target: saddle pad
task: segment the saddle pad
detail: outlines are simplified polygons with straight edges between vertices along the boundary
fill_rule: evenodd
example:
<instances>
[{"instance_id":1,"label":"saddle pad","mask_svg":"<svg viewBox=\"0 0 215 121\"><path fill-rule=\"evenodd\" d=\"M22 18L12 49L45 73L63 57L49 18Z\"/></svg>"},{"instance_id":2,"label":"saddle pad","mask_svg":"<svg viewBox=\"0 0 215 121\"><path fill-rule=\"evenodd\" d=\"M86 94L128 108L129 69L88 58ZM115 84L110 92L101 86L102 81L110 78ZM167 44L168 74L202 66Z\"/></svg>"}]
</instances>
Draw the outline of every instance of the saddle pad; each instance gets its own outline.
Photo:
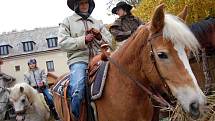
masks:
<instances>
[{"instance_id":1,"label":"saddle pad","mask_svg":"<svg viewBox=\"0 0 215 121\"><path fill-rule=\"evenodd\" d=\"M67 80L68 82L70 77L69 73L65 75L64 75L62 79L54 86L52 90L62 96L64 96L64 89L67 83Z\"/></svg>"},{"instance_id":2,"label":"saddle pad","mask_svg":"<svg viewBox=\"0 0 215 121\"><path fill-rule=\"evenodd\" d=\"M97 72L96 73L96 77L92 84L90 88L91 90L91 99L94 100L95 100L101 97L102 93L104 87L107 74L109 62L105 61L102 61L102 62Z\"/></svg>"}]
</instances>

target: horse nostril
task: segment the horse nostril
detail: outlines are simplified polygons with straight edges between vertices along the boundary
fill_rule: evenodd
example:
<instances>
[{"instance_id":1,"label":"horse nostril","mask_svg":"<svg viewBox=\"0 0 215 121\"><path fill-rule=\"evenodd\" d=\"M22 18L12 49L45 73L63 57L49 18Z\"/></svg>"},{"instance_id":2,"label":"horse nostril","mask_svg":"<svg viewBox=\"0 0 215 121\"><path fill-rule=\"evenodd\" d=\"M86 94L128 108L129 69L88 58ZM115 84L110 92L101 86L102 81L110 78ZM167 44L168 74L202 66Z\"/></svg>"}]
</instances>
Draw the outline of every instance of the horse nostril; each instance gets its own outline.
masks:
<instances>
[{"instance_id":1,"label":"horse nostril","mask_svg":"<svg viewBox=\"0 0 215 121\"><path fill-rule=\"evenodd\" d=\"M196 111L194 110L198 110L199 106L199 103L195 102L194 102L190 104L190 109Z\"/></svg>"},{"instance_id":2,"label":"horse nostril","mask_svg":"<svg viewBox=\"0 0 215 121\"><path fill-rule=\"evenodd\" d=\"M192 118L194 119L198 119L200 115L199 107L199 103L198 102L194 102L190 104L190 113Z\"/></svg>"}]
</instances>

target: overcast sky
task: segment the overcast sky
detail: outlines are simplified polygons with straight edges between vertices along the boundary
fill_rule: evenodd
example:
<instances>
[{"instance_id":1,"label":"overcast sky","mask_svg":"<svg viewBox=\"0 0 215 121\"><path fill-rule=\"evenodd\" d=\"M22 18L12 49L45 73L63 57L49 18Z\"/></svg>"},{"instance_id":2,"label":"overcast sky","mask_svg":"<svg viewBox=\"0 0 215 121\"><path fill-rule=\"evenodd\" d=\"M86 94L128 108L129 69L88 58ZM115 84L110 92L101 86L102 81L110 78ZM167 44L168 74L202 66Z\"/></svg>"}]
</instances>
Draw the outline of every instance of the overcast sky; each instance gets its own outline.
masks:
<instances>
[{"instance_id":1,"label":"overcast sky","mask_svg":"<svg viewBox=\"0 0 215 121\"><path fill-rule=\"evenodd\" d=\"M66 4L67 0L0 0L0 33L5 32L9 32L13 30L21 31L22 29L30 30L35 28L44 27L58 26L58 23L62 21L64 18L72 14L73 12L68 8ZM96 6L92 14L93 17L95 18L103 21L103 23L110 23L114 21L115 20L115 16L108 16L107 5L106 6L107 0L94 0L96 5Z\"/></svg>"}]
</instances>

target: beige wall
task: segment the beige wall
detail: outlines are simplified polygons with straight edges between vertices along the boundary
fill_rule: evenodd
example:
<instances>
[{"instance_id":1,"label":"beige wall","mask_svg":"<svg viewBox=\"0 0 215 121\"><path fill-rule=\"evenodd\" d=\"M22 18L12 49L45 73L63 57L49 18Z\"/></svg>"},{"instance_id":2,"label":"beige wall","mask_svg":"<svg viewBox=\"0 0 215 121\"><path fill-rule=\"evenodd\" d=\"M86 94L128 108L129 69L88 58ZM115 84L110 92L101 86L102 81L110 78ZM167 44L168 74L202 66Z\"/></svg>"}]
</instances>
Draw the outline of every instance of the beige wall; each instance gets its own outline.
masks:
<instances>
[{"instance_id":1,"label":"beige wall","mask_svg":"<svg viewBox=\"0 0 215 121\"><path fill-rule=\"evenodd\" d=\"M59 76L67 72L69 72L67 64L66 65L67 60L66 53L61 51L54 51L52 52L43 52L35 54L20 56L16 57L4 58L3 59L4 64L2 65L1 66L1 71L14 77L15 79L16 77L17 82L22 82L24 77L23 76L24 73L28 70L28 66L27 63L29 59L34 58L37 60L37 64L39 68L45 69L47 73L46 61L53 61L54 63L54 65L55 71L51 72L57 76ZM20 71L16 71L15 68L15 66L20 66Z\"/></svg>"}]
</instances>

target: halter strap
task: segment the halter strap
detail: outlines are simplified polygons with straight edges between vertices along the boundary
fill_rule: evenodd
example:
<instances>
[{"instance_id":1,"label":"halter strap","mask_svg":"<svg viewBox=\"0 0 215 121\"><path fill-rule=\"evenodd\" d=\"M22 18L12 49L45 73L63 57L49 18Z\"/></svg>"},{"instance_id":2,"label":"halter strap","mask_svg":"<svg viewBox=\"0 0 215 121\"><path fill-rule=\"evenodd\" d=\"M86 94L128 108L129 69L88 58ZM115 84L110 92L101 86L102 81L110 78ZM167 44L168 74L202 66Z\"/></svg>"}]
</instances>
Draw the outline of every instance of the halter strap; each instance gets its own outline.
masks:
<instances>
[{"instance_id":1,"label":"halter strap","mask_svg":"<svg viewBox=\"0 0 215 121\"><path fill-rule=\"evenodd\" d=\"M161 74L159 70L157 62L155 58L155 54L151 41L152 40L155 38L160 37L158 36L162 36L162 30L161 32L154 34L151 36L150 37L148 40L149 44L150 42L151 54L151 59L153 63L155 68L156 68L157 74L159 75L161 82L162 80L163 85L168 92L170 92L170 88L168 87L166 81L165 83L165 79ZM169 98L173 98L173 97L171 93L170 95L167 95L171 97ZM160 96L162 100L166 101L168 103L164 98Z\"/></svg>"}]
</instances>

